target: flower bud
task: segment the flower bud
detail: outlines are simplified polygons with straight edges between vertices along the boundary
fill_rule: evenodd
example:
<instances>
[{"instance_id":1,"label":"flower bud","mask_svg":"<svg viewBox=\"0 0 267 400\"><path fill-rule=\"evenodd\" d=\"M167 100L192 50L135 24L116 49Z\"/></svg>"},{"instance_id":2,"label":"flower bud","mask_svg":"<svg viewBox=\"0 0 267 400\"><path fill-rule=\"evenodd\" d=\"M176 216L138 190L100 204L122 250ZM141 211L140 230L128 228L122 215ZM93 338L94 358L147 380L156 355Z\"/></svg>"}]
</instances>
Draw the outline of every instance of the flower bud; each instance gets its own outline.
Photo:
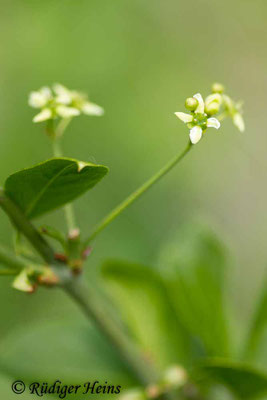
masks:
<instances>
[{"instance_id":1,"label":"flower bud","mask_svg":"<svg viewBox=\"0 0 267 400\"><path fill-rule=\"evenodd\" d=\"M19 273L13 282L12 286L16 289L24 292L33 293L35 289L35 285L31 282L29 275L29 273L24 269Z\"/></svg>"},{"instance_id":2,"label":"flower bud","mask_svg":"<svg viewBox=\"0 0 267 400\"><path fill-rule=\"evenodd\" d=\"M219 83L214 83L212 86L212 92L215 93L220 93L220 94L224 92L225 89L223 85Z\"/></svg>"},{"instance_id":3,"label":"flower bud","mask_svg":"<svg viewBox=\"0 0 267 400\"><path fill-rule=\"evenodd\" d=\"M185 106L188 110L193 111L195 111L198 106L198 104L199 104L197 99L193 97L189 98L187 98L185 102Z\"/></svg>"},{"instance_id":4,"label":"flower bud","mask_svg":"<svg viewBox=\"0 0 267 400\"><path fill-rule=\"evenodd\" d=\"M205 106L205 112L209 115L213 115L218 113L220 108L220 104L217 102L215 101L210 103Z\"/></svg>"},{"instance_id":5,"label":"flower bud","mask_svg":"<svg viewBox=\"0 0 267 400\"><path fill-rule=\"evenodd\" d=\"M186 370L183 367L176 365L169 368L165 371L164 378L164 383L168 386L172 388L179 388L186 384L188 378Z\"/></svg>"}]
</instances>

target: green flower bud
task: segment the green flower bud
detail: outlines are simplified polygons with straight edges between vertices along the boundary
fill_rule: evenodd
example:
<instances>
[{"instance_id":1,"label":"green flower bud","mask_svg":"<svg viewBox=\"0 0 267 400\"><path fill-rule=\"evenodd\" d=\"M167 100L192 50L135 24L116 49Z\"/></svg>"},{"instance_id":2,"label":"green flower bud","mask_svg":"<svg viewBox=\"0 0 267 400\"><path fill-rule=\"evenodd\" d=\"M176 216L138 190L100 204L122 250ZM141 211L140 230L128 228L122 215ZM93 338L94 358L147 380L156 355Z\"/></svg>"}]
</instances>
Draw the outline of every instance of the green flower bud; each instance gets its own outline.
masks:
<instances>
[{"instance_id":1,"label":"green flower bud","mask_svg":"<svg viewBox=\"0 0 267 400\"><path fill-rule=\"evenodd\" d=\"M209 115L213 115L218 113L220 108L220 104L217 102L215 101L210 103L205 106L205 112Z\"/></svg>"},{"instance_id":2,"label":"green flower bud","mask_svg":"<svg viewBox=\"0 0 267 400\"><path fill-rule=\"evenodd\" d=\"M219 83L214 83L212 86L212 92L215 93L220 93L220 94L224 92L225 89L223 85Z\"/></svg>"},{"instance_id":3,"label":"green flower bud","mask_svg":"<svg viewBox=\"0 0 267 400\"><path fill-rule=\"evenodd\" d=\"M188 110L193 111L195 111L198 106L198 100L193 97L189 98L187 98L185 102L185 106Z\"/></svg>"}]
</instances>

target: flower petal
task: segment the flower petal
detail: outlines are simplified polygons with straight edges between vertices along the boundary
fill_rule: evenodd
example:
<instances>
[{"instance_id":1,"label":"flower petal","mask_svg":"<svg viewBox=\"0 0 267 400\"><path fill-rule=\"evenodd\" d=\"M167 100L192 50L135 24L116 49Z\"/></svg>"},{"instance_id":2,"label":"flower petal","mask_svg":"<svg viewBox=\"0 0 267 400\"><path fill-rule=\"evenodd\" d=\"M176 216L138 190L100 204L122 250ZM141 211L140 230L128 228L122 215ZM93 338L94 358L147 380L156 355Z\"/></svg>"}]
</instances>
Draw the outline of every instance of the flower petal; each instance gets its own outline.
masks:
<instances>
[{"instance_id":1,"label":"flower petal","mask_svg":"<svg viewBox=\"0 0 267 400\"><path fill-rule=\"evenodd\" d=\"M52 111L48 108L46 108L44 109L33 118L33 122L38 123L38 122L42 122L48 120L52 118Z\"/></svg>"},{"instance_id":2,"label":"flower petal","mask_svg":"<svg viewBox=\"0 0 267 400\"><path fill-rule=\"evenodd\" d=\"M71 91L64 86L58 83L53 85L53 89L56 94L56 102L60 104L67 105L71 103L72 101L72 95Z\"/></svg>"},{"instance_id":3,"label":"flower petal","mask_svg":"<svg viewBox=\"0 0 267 400\"><path fill-rule=\"evenodd\" d=\"M43 87L38 91L48 100L46 101L48 101L52 99L52 92L50 88L46 86L45 86Z\"/></svg>"},{"instance_id":4,"label":"flower petal","mask_svg":"<svg viewBox=\"0 0 267 400\"><path fill-rule=\"evenodd\" d=\"M88 115L101 116L104 114L104 110L102 107L90 102L85 102L82 106L82 108L81 109L84 114Z\"/></svg>"},{"instance_id":5,"label":"flower petal","mask_svg":"<svg viewBox=\"0 0 267 400\"><path fill-rule=\"evenodd\" d=\"M36 108L41 108L45 107L48 102L48 101L52 99L52 95L51 90L47 87L43 87L38 91L33 91L30 93L28 102L31 107Z\"/></svg>"},{"instance_id":6,"label":"flower petal","mask_svg":"<svg viewBox=\"0 0 267 400\"><path fill-rule=\"evenodd\" d=\"M195 144L198 143L202 136L202 128L198 126L194 126L190 131L190 134L189 134L191 142L193 143L191 144Z\"/></svg>"},{"instance_id":7,"label":"flower petal","mask_svg":"<svg viewBox=\"0 0 267 400\"><path fill-rule=\"evenodd\" d=\"M45 96L43 96L43 94L37 91L34 91L30 93L28 103L31 107L36 108L41 108L45 106L47 101Z\"/></svg>"},{"instance_id":8,"label":"flower petal","mask_svg":"<svg viewBox=\"0 0 267 400\"><path fill-rule=\"evenodd\" d=\"M217 121L219 120L213 117L209 118L207 120L207 127L212 127L216 129L219 129L221 124L219 123L221 122Z\"/></svg>"},{"instance_id":9,"label":"flower petal","mask_svg":"<svg viewBox=\"0 0 267 400\"><path fill-rule=\"evenodd\" d=\"M60 117L64 118L68 118L80 115L80 111L76 108L72 107L68 107L64 105L61 105L56 108L56 112Z\"/></svg>"},{"instance_id":10,"label":"flower petal","mask_svg":"<svg viewBox=\"0 0 267 400\"><path fill-rule=\"evenodd\" d=\"M202 97L200 93L198 93L193 96L196 100L197 98L198 103L198 107L196 108L195 113L205 114L204 113L204 102Z\"/></svg>"},{"instance_id":11,"label":"flower petal","mask_svg":"<svg viewBox=\"0 0 267 400\"><path fill-rule=\"evenodd\" d=\"M234 125L238 128L240 132L244 132L245 128L245 124L242 116L240 113L236 112L233 117L233 121Z\"/></svg>"},{"instance_id":12,"label":"flower petal","mask_svg":"<svg viewBox=\"0 0 267 400\"><path fill-rule=\"evenodd\" d=\"M187 123L192 122L193 118L193 116L189 114L181 112L175 112L175 114L179 119L185 123Z\"/></svg>"}]
</instances>

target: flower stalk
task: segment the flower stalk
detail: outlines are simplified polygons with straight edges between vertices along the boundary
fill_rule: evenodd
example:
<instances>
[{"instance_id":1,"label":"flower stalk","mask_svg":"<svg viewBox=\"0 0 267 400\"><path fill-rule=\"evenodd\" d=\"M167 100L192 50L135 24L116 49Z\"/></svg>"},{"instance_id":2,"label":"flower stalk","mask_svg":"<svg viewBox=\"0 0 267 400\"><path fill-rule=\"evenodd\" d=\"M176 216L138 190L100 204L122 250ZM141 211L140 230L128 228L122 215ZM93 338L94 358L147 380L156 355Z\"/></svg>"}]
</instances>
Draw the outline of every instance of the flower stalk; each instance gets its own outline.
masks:
<instances>
[{"instance_id":1,"label":"flower stalk","mask_svg":"<svg viewBox=\"0 0 267 400\"><path fill-rule=\"evenodd\" d=\"M52 141L52 145L53 153L54 157L62 157L63 155L60 143L61 138L64 132L70 123L71 122L71 118L65 118L67 119L62 119L55 130L53 130ZM76 229L77 225L76 224L74 212L72 204L68 204L64 206L65 217L67 225L68 231L70 232L75 229Z\"/></svg>"},{"instance_id":2,"label":"flower stalk","mask_svg":"<svg viewBox=\"0 0 267 400\"><path fill-rule=\"evenodd\" d=\"M184 151L176 156L172 159L162 168L154 175L129 196L113 210L97 225L91 234L86 240L85 245L86 246L106 227L116 218L127 208L146 192L156 183L162 178L175 166L185 157L192 147L192 143L189 142Z\"/></svg>"}]
</instances>

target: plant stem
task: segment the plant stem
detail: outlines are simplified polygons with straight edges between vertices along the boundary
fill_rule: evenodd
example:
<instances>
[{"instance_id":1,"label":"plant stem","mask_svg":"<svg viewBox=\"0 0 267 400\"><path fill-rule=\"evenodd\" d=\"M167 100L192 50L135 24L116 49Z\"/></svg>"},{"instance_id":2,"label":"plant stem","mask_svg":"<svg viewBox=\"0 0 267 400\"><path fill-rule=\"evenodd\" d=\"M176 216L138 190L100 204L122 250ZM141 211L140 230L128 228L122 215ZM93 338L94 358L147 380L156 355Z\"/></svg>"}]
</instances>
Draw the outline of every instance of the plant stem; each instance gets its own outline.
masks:
<instances>
[{"instance_id":1,"label":"plant stem","mask_svg":"<svg viewBox=\"0 0 267 400\"><path fill-rule=\"evenodd\" d=\"M63 118L58 124L55 132L56 136L56 138L60 138L63 134L70 123L72 119L73 118Z\"/></svg>"},{"instance_id":2,"label":"plant stem","mask_svg":"<svg viewBox=\"0 0 267 400\"><path fill-rule=\"evenodd\" d=\"M123 328L122 330L110 315L112 314L105 312L105 311L99 298L99 294L94 290L93 286L87 287L78 277L65 283L63 288L69 295L79 306L86 316L91 320L93 320L100 330L114 347L122 359L130 368L140 383L146 386L146 385L157 382L157 375L148 361L143 357L138 349L134 345Z\"/></svg>"},{"instance_id":3,"label":"plant stem","mask_svg":"<svg viewBox=\"0 0 267 400\"><path fill-rule=\"evenodd\" d=\"M17 230L21 231L47 263L52 264L54 263L54 251L32 224L16 205L13 201L6 196L3 189L0 189L0 206L6 213Z\"/></svg>"},{"instance_id":4,"label":"plant stem","mask_svg":"<svg viewBox=\"0 0 267 400\"><path fill-rule=\"evenodd\" d=\"M129 206L135 201L149 189L164 176L176 165L181 161L190 150L193 147L190 141L187 146L183 152L178 154L172 159L152 177L128 197L113 210L98 224L84 244L86 245L90 242L107 226L119 215Z\"/></svg>"},{"instance_id":5,"label":"plant stem","mask_svg":"<svg viewBox=\"0 0 267 400\"><path fill-rule=\"evenodd\" d=\"M76 225L74 213L72 204L68 204L64 206L64 209L65 215L68 231L74 230L76 227ZM62 152L59 140L60 140L60 138L63 133L63 128L62 126L60 135L56 133L54 138L52 140L53 153L55 157L62 157ZM70 119L67 119L68 123L65 123L64 128L65 130L70 121ZM60 122L63 123L64 119ZM57 132L58 131L58 127L56 131Z\"/></svg>"}]
</instances>

